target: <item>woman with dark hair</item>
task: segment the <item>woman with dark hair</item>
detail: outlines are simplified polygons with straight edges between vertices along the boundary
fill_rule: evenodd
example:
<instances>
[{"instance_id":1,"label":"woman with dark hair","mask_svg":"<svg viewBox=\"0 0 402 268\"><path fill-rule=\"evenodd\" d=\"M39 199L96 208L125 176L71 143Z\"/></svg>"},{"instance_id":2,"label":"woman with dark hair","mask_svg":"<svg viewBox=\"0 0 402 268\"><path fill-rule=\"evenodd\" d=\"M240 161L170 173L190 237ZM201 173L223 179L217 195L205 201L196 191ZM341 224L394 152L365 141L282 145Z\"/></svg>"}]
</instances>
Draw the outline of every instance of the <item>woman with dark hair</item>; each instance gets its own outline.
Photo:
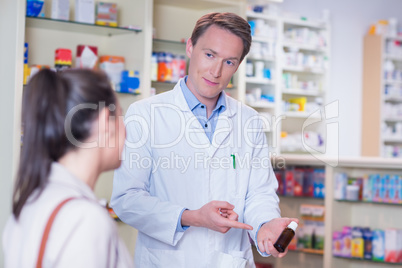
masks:
<instances>
[{"instance_id":1,"label":"woman with dark hair","mask_svg":"<svg viewBox=\"0 0 402 268\"><path fill-rule=\"evenodd\" d=\"M24 132L21 156L13 197L13 214L7 223L3 236L3 246L5 258L5 267L86 267L132 267L131 259L124 245L119 238L115 224L106 211L98 202L93 191L101 172L118 168L121 162L120 155L125 139L125 130L121 115L121 108L105 74L90 70L69 70L57 73L49 70L42 70L31 79L24 93L23 114Z\"/></svg>"}]
</instances>

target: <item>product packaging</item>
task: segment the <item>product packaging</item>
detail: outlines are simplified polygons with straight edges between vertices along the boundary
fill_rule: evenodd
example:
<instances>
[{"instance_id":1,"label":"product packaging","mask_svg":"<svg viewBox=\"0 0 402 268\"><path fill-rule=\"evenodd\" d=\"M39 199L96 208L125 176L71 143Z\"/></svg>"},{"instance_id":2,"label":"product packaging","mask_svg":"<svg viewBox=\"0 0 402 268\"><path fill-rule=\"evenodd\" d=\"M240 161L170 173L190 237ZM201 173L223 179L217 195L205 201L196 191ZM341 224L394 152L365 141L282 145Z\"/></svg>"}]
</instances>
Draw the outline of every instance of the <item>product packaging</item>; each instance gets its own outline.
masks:
<instances>
[{"instance_id":1,"label":"product packaging","mask_svg":"<svg viewBox=\"0 0 402 268\"><path fill-rule=\"evenodd\" d=\"M158 77L158 67L157 52L152 52L151 63L151 81L157 81Z\"/></svg>"},{"instance_id":2,"label":"product packaging","mask_svg":"<svg viewBox=\"0 0 402 268\"><path fill-rule=\"evenodd\" d=\"M363 232L364 248L364 259L366 259L371 260L373 255L372 256L373 247L372 249L373 232L369 229L371 228L363 228Z\"/></svg>"},{"instance_id":3,"label":"product packaging","mask_svg":"<svg viewBox=\"0 0 402 268\"><path fill-rule=\"evenodd\" d=\"M100 57L100 69L101 69L106 72L115 90L119 86L121 82L121 74L125 69L125 61L124 57L116 56L112 56L106 55Z\"/></svg>"},{"instance_id":4,"label":"product packaging","mask_svg":"<svg viewBox=\"0 0 402 268\"><path fill-rule=\"evenodd\" d=\"M311 168L306 168L304 171L304 177L303 175L304 180L303 185L303 196L313 197L314 195L314 170Z\"/></svg>"},{"instance_id":5,"label":"product packaging","mask_svg":"<svg viewBox=\"0 0 402 268\"><path fill-rule=\"evenodd\" d=\"M96 16L95 23L99 25L104 25L113 27L117 27L118 26L117 19L117 5L116 3L112 3L98 2L96 5Z\"/></svg>"},{"instance_id":6,"label":"product packaging","mask_svg":"<svg viewBox=\"0 0 402 268\"><path fill-rule=\"evenodd\" d=\"M284 171L285 175L285 193L283 193L287 196L293 196L294 194L294 173L293 169L288 169Z\"/></svg>"},{"instance_id":7,"label":"product packaging","mask_svg":"<svg viewBox=\"0 0 402 268\"><path fill-rule=\"evenodd\" d=\"M368 202L372 201L373 195L373 189L374 177L372 177L376 175L367 175L369 176L364 176L363 181L363 200Z\"/></svg>"},{"instance_id":8,"label":"product packaging","mask_svg":"<svg viewBox=\"0 0 402 268\"><path fill-rule=\"evenodd\" d=\"M70 49L61 48L57 48L55 52L55 67L57 71L60 71L71 67L72 63L72 53Z\"/></svg>"},{"instance_id":9,"label":"product packaging","mask_svg":"<svg viewBox=\"0 0 402 268\"><path fill-rule=\"evenodd\" d=\"M333 256L342 256L343 244L342 236L342 232L338 231L334 231L333 234L332 248Z\"/></svg>"},{"instance_id":10,"label":"product packaging","mask_svg":"<svg viewBox=\"0 0 402 268\"><path fill-rule=\"evenodd\" d=\"M52 0L52 5L51 18L53 19L64 20L68 21L69 20L70 6L70 1L68 0Z\"/></svg>"},{"instance_id":11,"label":"product packaging","mask_svg":"<svg viewBox=\"0 0 402 268\"><path fill-rule=\"evenodd\" d=\"M24 72L23 83L24 85L27 84L28 79L30 74L30 68L28 66L28 43L25 43L24 46Z\"/></svg>"},{"instance_id":12,"label":"product packaging","mask_svg":"<svg viewBox=\"0 0 402 268\"><path fill-rule=\"evenodd\" d=\"M342 200L346 199L346 192L347 178L347 174L345 173L335 173L335 185L334 198L337 200Z\"/></svg>"},{"instance_id":13,"label":"product packaging","mask_svg":"<svg viewBox=\"0 0 402 268\"><path fill-rule=\"evenodd\" d=\"M95 22L95 0L75 0L75 21L83 23L94 24Z\"/></svg>"},{"instance_id":14,"label":"product packaging","mask_svg":"<svg viewBox=\"0 0 402 268\"><path fill-rule=\"evenodd\" d=\"M345 257L351 257L351 250L352 232L351 234L352 228L349 226L344 226L342 230L342 235L343 245L342 256Z\"/></svg>"},{"instance_id":15,"label":"product packaging","mask_svg":"<svg viewBox=\"0 0 402 268\"><path fill-rule=\"evenodd\" d=\"M167 71L166 57L166 53L164 52L159 52L157 56L158 66L158 79L156 79L160 82L166 82L166 78L168 70Z\"/></svg>"},{"instance_id":16,"label":"product packaging","mask_svg":"<svg viewBox=\"0 0 402 268\"><path fill-rule=\"evenodd\" d=\"M373 231L373 242L372 240L373 252L372 250L373 258L371 258L375 261L384 261L385 257L385 233L383 230L377 229Z\"/></svg>"},{"instance_id":17,"label":"product packaging","mask_svg":"<svg viewBox=\"0 0 402 268\"><path fill-rule=\"evenodd\" d=\"M381 176L378 174L374 174L370 176L373 178L373 182L372 187L373 187L372 194L372 200L375 202L379 202L383 201L381 199L380 193L381 189Z\"/></svg>"},{"instance_id":18,"label":"product packaging","mask_svg":"<svg viewBox=\"0 0 402 268\"><path fill-rule=\"evenodd\" d=\"M29 17L45 17L45 1L43 0L27 0L26 12L26 16Z\"/></svg>"},{"instance_id":19,"label":"product packaging","mask_svg":"<svg viewBox=\"0 0 402 268\"><path fill-rule=\"evenodd\" d=\"M324 198L325 196L325 173L324 169L315 169L314 172L314 197L319 198Z\"/></svg>"},{"instance_id":20,"label":"product packaging","mask_svg":"<svg viewBox=\"0 0 402 268\"><path fill-rule=\"evenodd\" d=\"M303 189L304 177L304 173L302 169L298 168L297 168L295 169L294 170L294 185L293 192L294 196L303 196Z\"/></svg>"},{"instance_id":21,"label":"product packaging","mask_svg":"<svg viewBox=\"0 0 402 268\"><path fill-rule=\"evenodd\" d=\"M351 250L351 256L355 258L363 258L364 256L364 244L363 233L362 228L358 227L353 227L352 230Z\"/></svg>"},{"instance_id":22,"label":"product packaging","mask_svg":"<svg viewBox=\"0 0 402 268\"><path fill-rule=\"evenodd\" d=\"M284 188L283 177L284 171L282 170L275 170L274 172L278 182L278 185L277 194L282 195L284 195Z\"/></svg>"},{"instance_id":23,"label":"product packaging","mask_svg":"<svg viewBox=\"0 0 402 268\"><path fill-rule=\"evenodd\" d=\"M79 45L77 46L76 57L76 67L79 68L85 68L96 69L98 61L98 48L95 46L83 45Z\"/></svg>"},{"instance_id":24,"label":"product packaging","mask_svg":"<svg viewBox=\"0 0 402 268\"><path fill-rule=\"evenodd\" d=\"M140 84L139 72L137 71L130 71L124 70L121 74L121 82L119 87L116 87L116 91L124 93L140 94L139 88Z\"/></svg>"},{"instance_id":25,"label":"product packaging","mask_svg":"<svg viewBox=\"0 0 402 268\"><path fill-rule=\"evenodd\" d=\"M397 229L386 229L385 232L385 254L384 261L387 262L395 263L398 261L399 251L399 247L398 243L399 238L398 231Z\"/></svg>"}]
</instances>

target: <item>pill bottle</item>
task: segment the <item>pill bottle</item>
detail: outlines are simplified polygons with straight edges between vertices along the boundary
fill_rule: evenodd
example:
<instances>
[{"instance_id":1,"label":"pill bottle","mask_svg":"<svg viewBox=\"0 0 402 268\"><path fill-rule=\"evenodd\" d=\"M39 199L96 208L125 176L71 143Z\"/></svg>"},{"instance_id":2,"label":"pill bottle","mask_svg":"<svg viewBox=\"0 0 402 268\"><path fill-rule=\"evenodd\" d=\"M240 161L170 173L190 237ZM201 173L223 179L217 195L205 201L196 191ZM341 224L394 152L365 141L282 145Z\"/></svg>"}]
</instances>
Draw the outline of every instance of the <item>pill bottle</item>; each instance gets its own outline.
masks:
<instances>
[{"instance_id":1,"label":"pill bottle","mask_svg":"<svg viewBox=\"0 0 402 268\"><path fill-rule=\"evenodd\" d=\"M295 235L295 231L298 226L298 224L294 221L292 221L283 231L277 240L274 244L274 248L275 247L277 251L281 253L285 251L286 247L287 247L294 236Z\"/></svg>"}]
</instances>

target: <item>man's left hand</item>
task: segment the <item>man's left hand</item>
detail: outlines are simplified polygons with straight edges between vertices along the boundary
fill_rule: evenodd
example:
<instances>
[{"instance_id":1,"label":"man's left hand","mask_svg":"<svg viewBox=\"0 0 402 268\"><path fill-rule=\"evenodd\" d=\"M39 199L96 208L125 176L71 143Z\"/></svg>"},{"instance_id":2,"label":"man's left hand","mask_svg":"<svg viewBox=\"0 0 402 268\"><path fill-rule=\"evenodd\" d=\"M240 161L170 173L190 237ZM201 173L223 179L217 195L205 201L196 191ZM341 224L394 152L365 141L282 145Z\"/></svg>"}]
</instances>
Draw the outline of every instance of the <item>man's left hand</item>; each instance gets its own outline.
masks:
<instances>
[{"instance_id":1,"label":"man's left hand","mask_svg":"<svg viewBox=\"0 0 402 268\"><path fill-rule=\"evenodd\" d=\"M273 255L271 256L282 258L287 254L288 249L286 248L285 252L280 253L275 249L273 245L276 241L284 229L289 225L291 221L299 222L299 220L295 218L276 218L262 225L258 232L257 239L258 247L260 251Z\"/></svg>"}]
</instances>

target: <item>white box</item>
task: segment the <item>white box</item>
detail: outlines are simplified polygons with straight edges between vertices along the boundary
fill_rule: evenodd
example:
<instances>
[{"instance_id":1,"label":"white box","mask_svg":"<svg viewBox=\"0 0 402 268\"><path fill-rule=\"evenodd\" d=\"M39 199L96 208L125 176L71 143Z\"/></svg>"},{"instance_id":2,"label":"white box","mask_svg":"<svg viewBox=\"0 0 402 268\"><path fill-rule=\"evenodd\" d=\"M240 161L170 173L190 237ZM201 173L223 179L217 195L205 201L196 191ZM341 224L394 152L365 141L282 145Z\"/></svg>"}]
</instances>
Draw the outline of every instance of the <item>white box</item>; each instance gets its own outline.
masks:
<instances>
[{"instance_id":1,"label":"white box","mask_svg":"<svg viewBox=\"0 0 402 268\"><path fill-rule=\"evenodd\" d=\"M95 1L93 0L75 0L75 21L83 23L95 24Z\"/></svg>"},{"instance_id":2,"label":"white box","mask_svg":"<svg viewBox=\"0 0 402 268\"><path fill-rule=\"evenodd\" d=\"M52 6L51 17L52 19L65 20L69 20L70 7L70 3L69 0L52 0Z\"/></svg>"}]
</instances>

